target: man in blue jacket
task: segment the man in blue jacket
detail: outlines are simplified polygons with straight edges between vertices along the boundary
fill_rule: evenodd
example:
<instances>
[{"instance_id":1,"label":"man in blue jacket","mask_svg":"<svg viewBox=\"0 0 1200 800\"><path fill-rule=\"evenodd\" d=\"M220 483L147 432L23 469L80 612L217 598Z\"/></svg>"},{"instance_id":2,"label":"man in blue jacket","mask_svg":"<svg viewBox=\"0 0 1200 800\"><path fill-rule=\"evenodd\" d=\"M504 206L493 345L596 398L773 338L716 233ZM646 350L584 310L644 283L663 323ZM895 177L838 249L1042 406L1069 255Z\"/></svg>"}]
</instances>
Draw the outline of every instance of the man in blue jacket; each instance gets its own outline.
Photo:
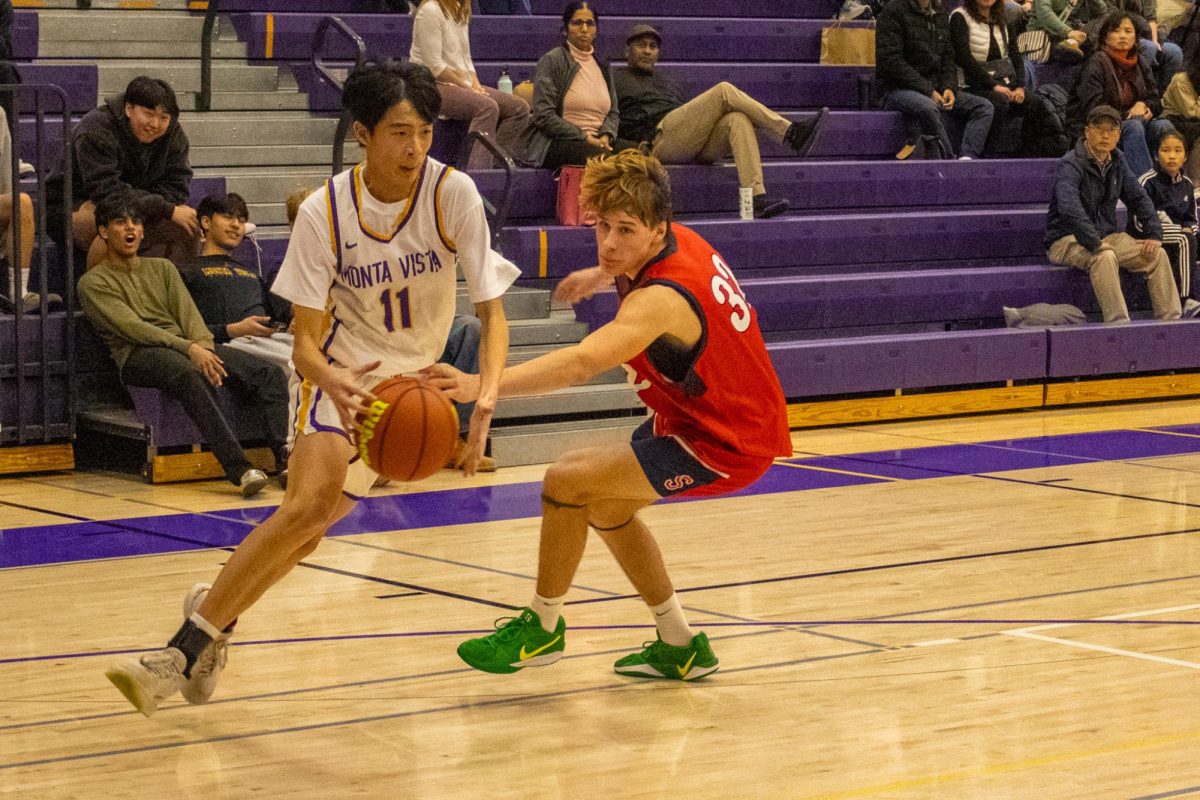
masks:
<instances>
[{"instance_id":1,"label":"man in blue jacket","mask_svg":"<svg viewBox=\"0 0 1200 800\"><path fill-rule=\"evenodd\" d=\"M1121 116L1114 108L1100 104L1088 114L1083 136L1075 148L1061 158L1049 207L1045 245L1052 263L1069 265L1087 271L1106 323L1128 322L1129 314L1120 285L1118 268L1146 274L1154 316L1158 319L1178 319L1181 314L1180 300L1170 265L1162 246L1163 231L1154 206L1117 147L1120 136ZM1138 240L1121 231L1116 222L1116 201L1123 200L1130 214L1135 216L1146 238Z\"/></svg>"}]
</instances>

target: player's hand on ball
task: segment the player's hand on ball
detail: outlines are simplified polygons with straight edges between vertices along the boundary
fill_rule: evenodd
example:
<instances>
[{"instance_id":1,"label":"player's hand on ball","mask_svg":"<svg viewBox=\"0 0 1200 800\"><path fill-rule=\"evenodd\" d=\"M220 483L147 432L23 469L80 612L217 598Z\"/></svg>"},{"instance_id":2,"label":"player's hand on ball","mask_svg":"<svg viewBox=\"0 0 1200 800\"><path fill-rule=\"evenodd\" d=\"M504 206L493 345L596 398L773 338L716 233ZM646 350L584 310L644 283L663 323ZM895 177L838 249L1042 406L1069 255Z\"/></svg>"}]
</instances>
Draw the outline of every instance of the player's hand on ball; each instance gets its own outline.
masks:
<instances>
[{"instance_id":1,"label":"player's hand on ball","mask_svg":"<svg viewBox=\"0 0 1200 800\"><path fill-rule=\"evenodd\" d=\"M431 386L440 390L453 401L462 403L476 401L480 393L480 383L478 374L465 373L450 365L441 363L435 363L421 370L421 374Z\"/></svg>"},{"instance_id":2,"label":"player's hand on ball","mask_svg":"<svg viewBox=\"0 0 1200 800\"><path fill-rule=\"evenodd\" d=\"M369 390L359 385L359 379L379 368L382 362L377 361L352 368L332 367L320 383L320 387L337 408L344 430L351 433L357 429L355 420L358 415L367 413L369 405L376 398Z\"/></svg>"},{"instance_id":3,"label":"player's hand on ball","mask_svg":"<svg viewBox=\"0 0 1200 800\"><path fill-rule=\"evenodd\" d=\"M599 266L577 270L569 274L561 280L555 289L554 296L556 300L573 304L591 297L597 292L612 285L613 281L611 277L602 272Z\"/></svg>"}]
</instances>

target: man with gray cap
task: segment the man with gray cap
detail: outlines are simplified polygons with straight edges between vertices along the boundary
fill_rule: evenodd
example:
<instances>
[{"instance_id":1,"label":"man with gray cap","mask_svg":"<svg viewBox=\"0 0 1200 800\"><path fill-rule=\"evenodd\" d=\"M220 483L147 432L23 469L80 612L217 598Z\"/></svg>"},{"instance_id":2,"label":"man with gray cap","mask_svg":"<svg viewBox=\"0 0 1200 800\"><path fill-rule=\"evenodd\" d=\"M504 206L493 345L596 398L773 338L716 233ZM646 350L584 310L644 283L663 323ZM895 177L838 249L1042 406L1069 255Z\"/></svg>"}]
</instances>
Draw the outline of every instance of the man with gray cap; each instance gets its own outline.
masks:
<instances>
[{"instance_id":1,"label":"man with gray cap","mask_svg":"<svg viewBox=\"0 0 1200 800\"><path fill-rule=\"evenodd\" d=\"M1146 274L1154 316L1158 319L1178 319L1181 314L1180 300L1168 258L1162 247L1163 232L1155 208L1118 147L1122 117L1112 106L1098 105L1089 112L1083 136L1075 147L1060 159L1048 214L1045 243L1051 263L1071 265L1088 273L1106 324L1128 322L1129 314L1120 285L1118 268ZM1147 238L1139 240L1127 235L1116 223L1116 201L1123 201L1131 215L1135 216Z\"/></svg>"},{"instance_id":2,"label":"man with gray cap","mask_svg":"<svg viewBox=\"0 0 1200 800\"><path fill-rule=\"evenodd\" d=\"M765 189L756 130L761 130L787 144L801 157L807 154L828 111L825 107L813 119L792 123L727 82L722 82L685 104L676 87L655 70L663 37L653 26L638 23L630 30L625 49L628 69L613 71L620 116L619 138L651 143L652 154L665 164L712 163L732 153L738 173L740 186L752 188L755 218L768 218L784 212L790 207L786 199L768 197Z\"/></svg>"}]
</instances>

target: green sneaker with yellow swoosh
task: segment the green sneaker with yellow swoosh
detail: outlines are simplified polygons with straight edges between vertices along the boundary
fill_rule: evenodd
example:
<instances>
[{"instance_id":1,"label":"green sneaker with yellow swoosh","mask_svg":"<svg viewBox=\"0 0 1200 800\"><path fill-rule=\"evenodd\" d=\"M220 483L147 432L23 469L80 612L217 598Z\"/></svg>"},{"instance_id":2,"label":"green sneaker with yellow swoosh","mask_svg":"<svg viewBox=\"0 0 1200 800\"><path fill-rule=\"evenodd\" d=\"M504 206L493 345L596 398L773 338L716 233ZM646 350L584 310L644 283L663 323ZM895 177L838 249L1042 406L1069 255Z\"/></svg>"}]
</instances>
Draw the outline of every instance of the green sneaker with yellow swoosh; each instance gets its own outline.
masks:
<instances>
[{"instance_id":1,"label":"green sneaker with yellow swoosh","mask_svg":"<svg viewBox=\"0 0 1200 800\"><path fill-rule=\"evenodd\" d=\"M462 642L456 650L460 658L473 668L490 673L501 674L514 673L525 667L550 665L562 657L565 645L565 621L561 616L553 633L544 630L536 613L527 606L517 617L507 617L496 620L496 632L488 636Z\"/></svg>"},{"instance_id":2,"label":"green sneaker with yellow swoosh","mask_svg":"<svg viewBox=\"0 0 1200 800\"><path fill-rule=\"evenodd\" d=\"M628 655L615 662L614 669L617 674L635 677L669 679L690 681L705 677L718 669L718 662L704 633L697 633L687 646L670 646L659 638L646 644L641 652Z\"/></svg>"}]
</instances>

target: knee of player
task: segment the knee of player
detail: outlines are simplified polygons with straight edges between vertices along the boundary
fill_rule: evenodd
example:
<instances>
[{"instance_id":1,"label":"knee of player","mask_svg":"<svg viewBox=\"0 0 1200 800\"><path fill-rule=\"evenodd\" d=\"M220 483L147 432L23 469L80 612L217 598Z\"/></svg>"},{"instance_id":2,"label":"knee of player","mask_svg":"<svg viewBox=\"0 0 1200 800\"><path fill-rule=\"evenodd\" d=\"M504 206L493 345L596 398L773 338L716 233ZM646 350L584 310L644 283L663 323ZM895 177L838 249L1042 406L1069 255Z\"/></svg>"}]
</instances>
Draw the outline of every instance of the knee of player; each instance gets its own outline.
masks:
<instances>
[{"instance_id":1,"label":"knee of player","mask_svg":"<svg viewBox=\"0 0 1200 800\"><path fill-rule=\"evenodd\" d=\"M341 497L340 487L319 487L315 489L310 488L303 491L298 491L286 497L284 503L277 509L276 514L282 516L282 521L291 538L304 541L311 541L314 548L320 537L329 526L330 518Z\"/></svg>"},{"instance_id":2,"label":"knee of player","mask_svg":"<svg viewBox=\"0 0 1200 800\"><path fill-rule=\"evenodd\" d=\"M728 96L732 94L736 91L736 87L731 83L727 81L720 81L713 87L723 96Z\"/></svg>"},{"instance_id":3,"label":"knee of player","mask_svg":"<svg viewBox=\"0 0 1200 800\"><path fill-rule=\"evenodd\" d=\"M557 461L547 469L543 482L543 503L558 508L578 508L586 505L588 494L588 475L574 459L563 458Z\"/></svg>"}]
</instances>

